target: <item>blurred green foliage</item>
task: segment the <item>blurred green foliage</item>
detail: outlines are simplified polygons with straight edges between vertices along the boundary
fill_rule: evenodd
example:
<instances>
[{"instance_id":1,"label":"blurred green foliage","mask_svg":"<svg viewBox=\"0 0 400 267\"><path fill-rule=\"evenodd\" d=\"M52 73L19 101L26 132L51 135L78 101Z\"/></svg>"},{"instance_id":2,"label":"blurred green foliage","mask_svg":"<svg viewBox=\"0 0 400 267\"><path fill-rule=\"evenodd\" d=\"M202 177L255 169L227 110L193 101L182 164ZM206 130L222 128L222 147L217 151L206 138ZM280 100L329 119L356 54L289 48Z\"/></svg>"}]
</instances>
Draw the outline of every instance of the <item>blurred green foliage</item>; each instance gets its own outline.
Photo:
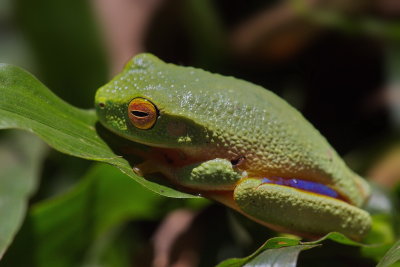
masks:
<instances>
[{"instance_id":1,"label":"blurred green foliage","mask_svg":"<svg viewBox=\"0 0 400 267\"><path fill-rule=\"evenodd\" d=\"M36 67L34 73L38 74L41 81L54 90L55 93L70 103L80 107L89 108L93 106L93 96L98 87L105 83L108 77L108 65L102 39L89 1L75 0L40 0L36 1L22 0L16 0L13 4L18 28L22 33L32 52Z\"/></svg>"},{"instance_id":2,"label":"blurred green foliage","mask_svg":"<svg viewBox=\"0 0 400 267\"><path fill-rule=\"evenodd\" d=\"M143 188L110 165L94 165L76 186L70 191L59 197L39 203L33 206L26 219L24 225L9 252L2 262L3 266L27 266L31 265L40 266L81 266L88 260L89 255L98 243L103 242L102 238L107 234L110 243L116 242L110 236L110 231L114 231L128 221L143 220L156 220L163 211L159 208L163 198ZM102 251L97 253L98 258L102 257L101 253L106 253ZM129 259L129 254L125 256Z\"/></svg>"},{"instance_id":3,"label":"blurred green foliage","mask_svg":"<svg viewBox=\"0 0 400 267\"><path fill-rule=\"evenodd\" d=\"M28 207L28 200L37 188L40 167L42 163L46 150L46 146L36 137L24 132L9 131L2 135L0 142L0 215L2 219L0 230L0 259L12 241L22 222Z\"/></svg>"}]
</instances>

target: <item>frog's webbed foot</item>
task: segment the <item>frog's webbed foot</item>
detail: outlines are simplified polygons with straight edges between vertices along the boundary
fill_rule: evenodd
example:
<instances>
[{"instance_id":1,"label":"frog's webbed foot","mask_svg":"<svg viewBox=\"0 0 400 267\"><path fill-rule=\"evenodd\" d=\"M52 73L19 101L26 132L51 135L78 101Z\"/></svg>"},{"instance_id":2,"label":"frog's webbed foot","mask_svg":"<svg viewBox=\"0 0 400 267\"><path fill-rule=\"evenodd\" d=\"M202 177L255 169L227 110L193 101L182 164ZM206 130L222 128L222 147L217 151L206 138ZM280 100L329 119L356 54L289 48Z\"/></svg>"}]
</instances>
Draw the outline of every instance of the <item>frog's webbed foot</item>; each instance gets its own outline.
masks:
<instances>
[{"instance_id":1,"label":"frog's webbed foot","mask_svg":"<svg viewBox=\"0 0 400 267\"><path fill-rule=\"evenodd\" d=\"M287 186L275 184L263 181L263 179L247 178L239 182L233 193L234 201L238 207L239 211L253 219L278 231L284 231L308 237L318 237L330 232L335 231L340 232L354 239L359 239L368 232L371 224L371 219L368 213L339 199Z\"/></svg>"}]
</instances>

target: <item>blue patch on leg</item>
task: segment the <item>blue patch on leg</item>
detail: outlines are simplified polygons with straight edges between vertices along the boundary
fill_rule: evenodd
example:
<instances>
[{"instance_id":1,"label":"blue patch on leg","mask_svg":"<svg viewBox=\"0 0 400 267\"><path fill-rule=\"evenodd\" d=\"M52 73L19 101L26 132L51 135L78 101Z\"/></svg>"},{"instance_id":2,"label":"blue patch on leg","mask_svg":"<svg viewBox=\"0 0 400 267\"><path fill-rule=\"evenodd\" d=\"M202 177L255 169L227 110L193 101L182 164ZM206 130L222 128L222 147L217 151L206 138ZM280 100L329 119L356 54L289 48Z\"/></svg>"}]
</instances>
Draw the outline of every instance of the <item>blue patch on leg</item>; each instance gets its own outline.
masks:
<instances>
[{"instance_id":1,"label":"blue patch on leg","mask_svg":"<svg viewBox=\"0 0 400 267\"><path fill-rule=\"evenodd\" d=\"M335 198L339 198L339 194L336 191L329 187L325 185L315 182L297 179L295 178L287 178L289 179L278 177L266 177L262 178L262 183L267 183L280 185L287 186L319 194Z\"/></svg>"}]
</instances>

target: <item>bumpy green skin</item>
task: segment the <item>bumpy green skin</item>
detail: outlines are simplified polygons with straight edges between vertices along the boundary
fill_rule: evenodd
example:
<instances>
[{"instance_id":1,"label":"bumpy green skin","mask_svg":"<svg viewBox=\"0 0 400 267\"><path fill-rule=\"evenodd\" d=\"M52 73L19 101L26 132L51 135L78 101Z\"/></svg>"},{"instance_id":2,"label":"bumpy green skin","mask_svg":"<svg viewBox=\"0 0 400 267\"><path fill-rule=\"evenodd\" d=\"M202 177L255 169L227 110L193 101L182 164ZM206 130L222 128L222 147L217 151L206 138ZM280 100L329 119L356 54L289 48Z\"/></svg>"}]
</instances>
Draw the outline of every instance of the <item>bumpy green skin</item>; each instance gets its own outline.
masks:
<instances>
[{"instance_id":1,"label":"bumpy green skin","mask_svg":"<svg viewBox=\"0 0 400 267\"><path fill-rule=\"evenodd\" d=\"M182 168L175 174L176 180L182 185L186 186L190 188L199 188L199 187L203 190L232 190L234 189L233 185L243 177L243 174L233 169L231 162L225 159L219 158L196 164L189 165Z\"/></svg>"},{"instance_id":2,"label":"bumpy green skin","mask_svg":"<svg viewBox=\"0 0 400 267\"><path fill-rule=\"evenodd\" d=\"M347 167L338 155L316 129L306 121L300 113L270 91L245 81L210 73L204 70L167 64L150 54L142 54L133 58L127 65L122 73L117 76L109 83L98 90L95 101L100 122L114 132L131 140L155 147L169 148L177 150L189 157L199 159L199 164L185 167L184 169L164 168L165 174L183 185L203 190L234 190L238 180L248 177L258 178L276 176L309 180L319 182L330 186L336 190L352 204L361 207L369 193L368 185ZM349 205L341 201L335 200L336 206L328 204L331 200L326 197L315 196L317 200L306 205L315 205L314 211L307 211L304 216L295 210L309 194L293 189L288 190L290 197L281 200L281 191L271 190L275 203L276 213L264 213L271 203L266 195L270 190L265 186L265 193L259 194L250 193L247 189L242 192L236 187L235 194L236 200L241 211L261 220L270 220L277 215L281 215L287 207L291 211L275 223L293 227L298 221L296 217L301 217L301 222L308 225L300 228L309 232L321 232L330 231L330 226L337 225L336 230L348 228L350 232L365 232L369 216L361 210L356 208L349 209ZM154 127L148 130L137 129L130 123L127 112L128 103L135 97L143 97L154 103L159 110L160 115ZM234 172L228 162L239 157L245 157L245 161ZM342 224L350 213L354 223ZM216 159L224 159L221 165L210 162ZM286 203L280 209L278 203ZM321 208L325 203L330 208ZM261 201L254 204L255 199Z\"/></svg>"},{"instance_id":3,"label":"bumpy green skin","mask_svg":"<svg viewBox=\"0 0 400 267\"><path fill-rule=\"evenodd\" d=\"M311 235L318 236L334 231L338 231L352 238L357 239L367 233L370 227L371 221L370 217L368 213L349 204L345 204L341 201L327 197L320 197L314 194L303 194L298 190L288 187L270 184L262 184L260 180L256 179L246 179L237 186L234 195L235 200L242 209L247 214L263 221L289 229L295 232L308 233ZM308 222L314 220L318 227Z\"/></svg>"}]
</instances>

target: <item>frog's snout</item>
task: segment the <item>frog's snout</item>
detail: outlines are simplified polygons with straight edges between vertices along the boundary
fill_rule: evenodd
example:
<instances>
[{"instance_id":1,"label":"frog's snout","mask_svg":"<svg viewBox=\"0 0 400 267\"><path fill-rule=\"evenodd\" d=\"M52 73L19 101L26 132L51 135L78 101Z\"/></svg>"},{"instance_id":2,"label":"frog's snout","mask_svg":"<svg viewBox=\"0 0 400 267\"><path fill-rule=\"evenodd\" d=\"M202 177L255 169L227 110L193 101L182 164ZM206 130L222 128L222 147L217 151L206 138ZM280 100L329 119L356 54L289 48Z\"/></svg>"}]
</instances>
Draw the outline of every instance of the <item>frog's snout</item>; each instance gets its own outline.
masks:
<instances>
[{"instance_id":1,"label":"frog's snout","mask_svg":"<svg viewBox=\"0 0 400 267\"><path fill-rule=\"evenodd\" d=\"M100 95L99 91L98 93L97 91L94 102L95 106L96 113L99 120L102 121L105 119L108 108L109 109L108 104L105 97Z\"/></svg>"},{"instance_id":2,"label":"frog's snout","mask_svg":"<svg viewBox=\"0 0 400 267\"><path fill-rule=\"evenodd\" d=\"M95 102L95 108L98 116L106 110L106 101L96 99Z\"/></svg>"},{"instance_id":3,"label":"frog's snout","mask_svg":"<svg viewBox=\"0 0 400 267\"><path fill-rule=\"evenodd\" d=\"M106 105L106 97L104 96L102 96L102 91L101 89L103 88L100 88L96 93L94 101L95 103L95 107L96 109L101 108L99 109L104 109Z\"/></svg>"}]
</instances>

